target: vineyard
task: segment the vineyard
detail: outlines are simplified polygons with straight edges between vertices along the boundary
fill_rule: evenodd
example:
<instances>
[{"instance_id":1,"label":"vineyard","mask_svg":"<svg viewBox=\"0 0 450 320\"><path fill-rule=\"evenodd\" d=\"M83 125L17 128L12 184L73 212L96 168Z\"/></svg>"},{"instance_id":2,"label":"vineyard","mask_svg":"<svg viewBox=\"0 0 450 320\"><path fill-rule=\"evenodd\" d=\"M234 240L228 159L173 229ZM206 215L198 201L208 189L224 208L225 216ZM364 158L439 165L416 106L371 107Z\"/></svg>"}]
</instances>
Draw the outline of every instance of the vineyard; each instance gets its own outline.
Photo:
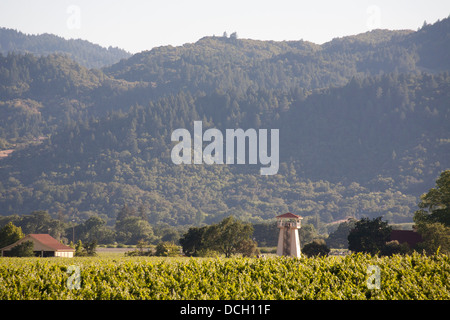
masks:
<instances>
[{"instance_id":1,"label":"vineyard","mask_svg":"<svg viewBox=\"0 0 450 320\"><path fill-rule=\"evenodd\" d=\"M251 299L364 299L450 299L450 258L445 255L426 256L415 253L413 255L385 257L372 257L368 255L356 254L343 257L306 258L298 259L281 257L261 259L233 258L227 259L148 258L138 257L103 258L96 257L67 259L57 258L0 258L0 299L18 299L22 300L37 299L82 299L86 300L137 299L222 299L232 300Z\"/></svg>"}]
</instances>

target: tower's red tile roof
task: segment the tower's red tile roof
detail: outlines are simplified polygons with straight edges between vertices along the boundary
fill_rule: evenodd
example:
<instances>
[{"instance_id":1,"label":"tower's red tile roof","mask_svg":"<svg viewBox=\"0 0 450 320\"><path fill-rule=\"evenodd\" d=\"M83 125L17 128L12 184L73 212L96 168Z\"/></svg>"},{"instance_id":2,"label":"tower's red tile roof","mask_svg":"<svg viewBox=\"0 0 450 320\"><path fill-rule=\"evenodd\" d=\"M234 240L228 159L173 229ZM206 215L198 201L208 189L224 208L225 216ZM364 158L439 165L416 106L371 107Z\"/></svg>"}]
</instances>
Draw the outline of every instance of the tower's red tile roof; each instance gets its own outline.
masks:
<instances>
[{"instance_id":1,"label":"tower's red tile roof","mask_svg":"<svg viewBox=\"0 0 450 320\"><path fill-rule=\"evenodd\" d=\"M284 214L283 214L276 217L277 218L287 218L302 219L302 217L291 213L289 212Z\"/></svg>"}]
</instances>

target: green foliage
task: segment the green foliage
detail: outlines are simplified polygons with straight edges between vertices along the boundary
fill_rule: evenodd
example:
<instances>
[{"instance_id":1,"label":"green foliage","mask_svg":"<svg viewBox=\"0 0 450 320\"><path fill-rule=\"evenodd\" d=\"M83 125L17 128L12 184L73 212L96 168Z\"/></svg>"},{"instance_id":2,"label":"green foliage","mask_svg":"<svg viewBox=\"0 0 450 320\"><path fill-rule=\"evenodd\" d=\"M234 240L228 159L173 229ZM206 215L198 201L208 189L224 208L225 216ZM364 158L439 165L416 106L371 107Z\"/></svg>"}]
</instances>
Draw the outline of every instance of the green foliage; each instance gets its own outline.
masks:
<instances>
[{"instance_id":1,"label":"green foliage","mask_svg":"<svg viewBox=\"0 0 450 320\"><path fill-rule=\"evenodd\" d=\"M406 254L410 252L411 252L411 250L406 242L401 244L396 240L392 240L394 241L388 241L382 248L380 254L386 256L391 256L395 254Z\"/></svg>"},{"instance_id":2,"label":"green foliage","mask_svg":"<svg viewBox=\"0 0 450 320\"><path fill-rule=\"evenodd\" d=\"M109 219L114 219L117 211L126 203L135 210L142 205L147 209L148 221L153 224L163 222L172 225L195 225L218 222L223 216L232 214L255 223L274 218L280 212L292 211L307 216L318 216L321 221L315 220L314 227L321 232L321 224L366 214L372 217L383 215L391 222L411 222L411 211L416 205L416 190L445 165L446 141L437 146L434 142L446 113L445 102L434 104L442 117L417 114L417 118L406 109L407 117L401 128L389 124L385 118L397 117L396 99L377 101L376 92L381 85L384 91L394 91L410 81L415 83L405 95L420 97L415 102L415 112L426 112L422 99L434 101L437 93L428 90L428 77L391 80L387 76L359 89L342 88L327 92L314 94L303 100L290 95L267 92L251 92L247 95L219 94L194 98L184 93L144 106L132 107L128 113L113 113L106 119L81 122L67 127L32 148L17 150L1 162L0 174L4 188L0 201L4 214L33 211L37 205L55 213L61 210L65 213L75 209L88 217L93 212L105 214ZM190 128L195 120L205 117L210 127L253 127L244 114L261 113L261 127L276 128L282 126L280 172L274 177L261 177L254 166L210 166L206 167L174 166L170 160L170 131L180 127ZM280 116L279 124L273 122L275 109L269 108L272 100L282 101L285 97L292 107ZM442 90L448 90L448 79L436 77ZM369 101L364 113L360 112L360 100ZM426 121L421 130L417 130L417 121ZM233 99L239 107L239 113L233 109ZM235 114L235 118L227 120L227 114ZM356 118L348 123L350 113ZM396 158L392 159L392 150L396 150ZM344 177L349 183L339 183ZM384 166L384 171L380 173L379 166Z\"/></svg>"},{"instance_id":3,"label":"green foliage","mask_svg":"<svg viewBox=\"0 0 450 320\"><path fill-rule=\"evenodd\" d=\"M123 58L128 58L130 54L121 49L109 47L110 48L104 48L84 40L77 39L77 40L72 39L68 40L57 36L48 34L34 35L27 35L21 32L12 29L0 28L0 53L6 54L13 51L18 52L31 53L38 56L54 53L66 54L74 60L88 68L100 68L104 66L110 65L118 61Z\"/></svg>"},{"instance_id":4,"label":"green foliage","mask_svg":"<svg viewBox=\"0 0 450 320\"><path fill-rule=\"evenodd\" d=\"M228 257L234 254L240 253L246 256L252 256L257 254L256 248L256 244L251 238L253 231L251 224L241 222L232 216L224 218L220 223L200 228L193 227L189 229L187 233L180 239L180 244L182 245L184 253L189 256L196 255L205 254L205 251L216 251Z\"/></svg>"},{"instance_id":5,"label":"green foliage","mask_svg":"<svg viewBox=\"0 0 450 320\"><path fill-rule=\"evenodd\" d=\"M175 257L180 255L180 250L179 246L175 245L174 243L168 242L160 242L156 247L155 254L153 255L158 256L171 257Z\"/></svg>"},{"instance_id":6,"label":"green foliage","mask_svg":"<svg viewBox=\"0 0 450 320\"><path fill-rule=\"evenodd\" d=\"M363 218L355 223L355 227L350 232L348 236L348 249L354 252L362 252L374 255L381 252L390 238L392 227L390 227L386 221L382 221L382 217L378 217L374 219Z\"/></svg>"},{"instance_id":7,"label":"green foliage","mask_svg":"<svg viewBox=\"0 0 450 320\"><path fill-rule=\"evenodd\" d=\"M75 256L83 256L85 254L82 241L80 239L75 246Z\"/></svg>"},{"instance_id":8,"label":"green foliage","mask_svg":"<svg viewBox=\"0 0 450 320\"><path fill-rule=\"evenodd\" d=\"M154 236L152 228L148 221L143 220L138 217L133 216L127 217L117 221L115 227L116 233L116 237L117 241L122 243L129 244L136 244L139 240L148 241L152 241Z\"/></svg>"},{"instance_id":9,"label":"green foliage","mask_svg":"<svg viewBox=\"0 0 450 320\"><path fill-rule=\"evenodd\" d=\"M69 235L73 231L75 232L77 239L87 242L95 241L102 244L113 243L115 239L115 234L113 230L105 225L106 221L97 216L93 216L88 219L75 227L75 231L70 228L66 228L66 234Z\"/></svg>"},{"instance_id":10,"label":"green foliage","mask_svg":"<svg viewBox=\"0 0 450 320\"><path fill-rule=\"evenodd\" d=\"M4 217L0 217L0 224L4 229L9 224L13 224L19 228L20 228L20 233L18 230L14 231L21 235L34 233L36 234L43 233L47 233L56 238L64 237L67 226L61 220L55 219L46 211L34 211L30 213L32 214L19 216L17 215L13 215Z\"/></svg>"},{"instance_id":11,"label":"green foliage","mask_svg":"<svg viewBox=\"0 0 450 320\"><path fill-rule=\"evenodd\" d=\"M356 254L343 257L330 257L294 259L286 257L259 259L238 258L224 259L200 259L129 257L118 260L95 258L54 259L41 260L36 258L20 259L0 259L0 300L28 300L32 299L45 300L145 300L149 299L166 300L172 299L181 300L339 300L445 300L450 299L450 260L448 256L441 254L431 257L415 253L411 255L395 255L391 257L373 257L362 254ZM81 289L69 289L66 284L70 274L67 273L68 266L73 264L80 265ZM368 271L369 266L377 266L380 270L380 289L371 289L367 284L371 275Z\"/></svg>"},{"instance_id":12,"label":"green foliage","mask_svg":"<svg viewBox=\"0 0 450 320\"><path fill-rule=\"evenodd\" d=\"M421 200L418 205L421 209L415 213L414 219L416 223L429 222L434 222L441 223L450 228L450 170L444 170L436 181L436 188L429 189L428 193L422 195Z\"/></svg>"},{"instance_id":13,"label":"green foliage","mask_svg":"<svg viewBox=\"0 0 450 320\"><path fill-rule=\"evenodd\" d=\"M75 256L80 257L90 256L94 256L96 255L97 241L95 240L88 242L83 243L81 242L83 241L79 240L76 245L75 248Z\"/></svg>"},{"instance_id":14,"label":"green foliage","mask_svg":"<svg viewBox=\"0 0 450 320\"><path fill-rule=\"evenodd\" d=\"M231 216L225 218L217 224L208 227L204 235L203 243L210 249L215 250L225 255L225 257L229 257L234 254L239 253L239 249L244 248L247 246L241 242L249 240L254 230L250 224L242 222ZM245 254L249 251L245 250Z\"/></svg>"},{"instance_id":15,"label":"green foliage","mask_svg":"<svg viewBox=\"0 0 450 320\"><path fill-rule=\"evenodd\" d=\"M4 226L0 229L0 248L2 248L14 243L19 240L23 238L25 236L22 232L21 228L16 226L10 221L9 223Z\"/></svg>"},{"instance_id":16,"label":"green foliage","mask_svg":"<svg viewBox=\"0 0 450 320\"><path fill-rule=\"evenodd\" d=\"M237 245L237 247L234 252L240 253L243 257L258 257L261 253L258 247L258 245L256 241L252 239L248 238L249 239L244 239L240 241Z\"/></svg>"},{"instance_id":17,"label":"green foliage","mask_svg":"<svg viewBox=\"0 0 450 320\"><path fill-rule=\"evenodd\" d=\"M450 169L442 172L436 182L436 187L431 189L426 193L421 196L421 200L418 205L420 209L414 213L414 219L417 231L421 234L423 241L419 245L419 249L423 249L429 254L433 254L439 250L445 253L450 253Z\"/></svg>"},{"instance_id":18,"label":"green foliage","mask_svg":"<svg viewBox=\"0 0 450 320\"><path fill-rule=\"evenodd\" d=\"M208 227L206 226L201 228L197 227L192 227L181 237L179 241L183 249L184 254L188 256L198 256L199 254L207 245L204 240L205 238L205 233Z\"/></svg>"},{"instance_id":19,"label":"green foliage","mask_svg":"<svg viewBox=\"0 0 450 320\"><path fill-rule=\"evenodd\" d=\"M311 242L305 245L302 250L302 253L309 257L322 256L327 256L330 251L325 242L323 239L316 239Z\"/></svg>"},{"instance_id":20,"label":"green foliage","mask_svg":"<svg viewBox=\"0 0 450 320\"><path fill-rule=\"evenodd\" d=\"M154 236L145 223L183 228L216 223L230 214L243 221L260 224L288 211L301 214L317 234L325 234L334 228L332 223L343 219L382 216L391 223L411 222L419 194L439 173L448 168L449 133L448 129L450 80L447 46L441 35L448 34L449 18L415 32L380 30L334 40L321 46L303 41L274 42L218 37L205 37L194 43L178 47L167 46L140 53L102 70L87 69L66 56L9 53L0 57L0 148L9 148L14 152L0 160L0 206L2 215L26 214L42 207L53 217L60 213L60 222L75 219L79 225L96 214L106 223L91 231L77 230L83 242L94 237L100 242L109 242L113 236L104 226L114 226L119 211L125 204L137 212L130 220L117 223L120 242L136 243L141 237L150 240ZM170 133L177 128L192 128L193 120L202 120L205 128L280 128L280 170L276 176L261 177L254 166L175 166L170 159ZM53 225L50 232L57 237L65 232ZM135 238L129 228L139 227L142 233ZM310 230L304 229L306 243L312 240ZM46 222L39 232L48 233L50 222ZM273 241L269 236L261 236L267 244Z\"/></svg>"},{"instance_id":21,"label":"green foliage","mask_svg":"<svg viewBox=\"0 0 450 320\"><path fill-rule=\"evenodd\" d=\"M277 246L278 242L278 236L279 230L275 221L270 222L258 223L253 224L253 229L254 229L252 237L257 242L259 247L273 247Z\"/></svg>"},{"instance_id":22,"label":"green foliage","mask_svg":"<svg viewBox=\"0 0 450 320\"><path fill-rule=\"evenodd\" d=\"M328 238L326 239L326 243L328 247L339 249L347 249L348 247L348 236L350 232L355 226L356 219L348 219L348 220L339 224L337 229L329 234Z\"/></svg>"},{"instance_id":23,"label":"green foliage","mask_svg":"<svg viewBox=\"0 0 450 320\"><path fill-rule=\"evenodd\" d=\"M433 254L439 251L443 253L450 254L450 227L447 226L441 223L433 222L435 223L422 223L418 224L417 228L417 232L422 236L423 241L418 244L418 250L424 250L429 254Z\"/></svg>"},{"instance_id":24,"label":"green foliage","mask_svg":"<svg viewBox=\"0 0 450 320\"><path fill-rule=\"evenodd\" d=\"M95 240L92 241L88 243L85 243L83 246L85 252L87 256L92 256L96 255L96 253L97 241Z\"/></svg>"},{"instance_id":25,"label":"green foliage","mask_svg":"<svg viewBox=\"0 0 450 320\"><path fill-rule=\"evenodd\" d=\"M34 256L34 250L33 252L34 245L32 241L25 241L17 245L10 249L9 256L14 257L30 257Z\"/></svg>"}]
</instances>

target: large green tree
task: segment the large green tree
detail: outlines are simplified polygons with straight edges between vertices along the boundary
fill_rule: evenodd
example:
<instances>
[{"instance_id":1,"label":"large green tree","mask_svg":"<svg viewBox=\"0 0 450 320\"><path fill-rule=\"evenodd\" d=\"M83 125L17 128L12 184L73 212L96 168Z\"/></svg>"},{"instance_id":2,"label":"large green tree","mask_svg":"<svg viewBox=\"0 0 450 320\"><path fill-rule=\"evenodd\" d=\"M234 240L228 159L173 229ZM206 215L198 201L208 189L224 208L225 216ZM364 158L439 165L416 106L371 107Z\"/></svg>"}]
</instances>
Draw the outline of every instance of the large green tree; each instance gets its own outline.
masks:
<instances>
[{"instance_id":1,"label":"large green tree","mask_svg":"<svg viewBox=\"0 0 450 320\"><path fill-rule=\"evenodd\" d=\"M179 241L182 247L184 253L188 256L194 256L198 255L201 250L205 248L204 240L204 236L206 231L208 227L204 226L205 227L192 227L181 237Z\"/></svg>"},{"instance_id":2,"label":"large green tree","mask_svg":"<svg viewBox=\"0 0 450 320\"><path fill-rule=\"evenodd\" d=\"M418 205L420 209L414 213L414 220L416 229L421 235L423 240L417 247L424 250L429 254L432 254L438 251L446 253L450 253L450 170L444 170L436 181L436 186L421 196L421 200Z\"/></svg>"},{"instance_id":3,"label":"large green tree","mask_svg":"<svg viewBox=\"0 0 450 320\"><path fill-rule=\"evenodd\" d=\"M388 226L388 222L382 221L382 217L378 217L373 219L363 218L355 223L355 227L350 232L348 236L348 249L355 252L364 252L372 254L376 254L381 252L390 238L392 228Z\"/></svg>"},{"instance_id":4,"label":"large green tree","mask_svg":"<svg viewBox=\"0 0 450 320\"><path fill-rule=\"evenodd\" d=\"M220 223L199 228L197 227L190 228L188 231L180 240L183 250L186 255L195 255L208 250L216 251L225 255L225 257L229 257L234 254L242 254L246 256L250 256L256 253L256 244L251 238L253 232L253 228L251 224L243 222L231 216L224 218Z\"/></svg>"},{"instance_id":5,"label":"large green tree","mask_svg":"<svg viewBox=\"0 0 450 320\"><path fill-rule=\"evenodd\" d=\"M250 224L241 222L232 216L225 218L219 223L210 227L206 232L206 238L209 243L209 247L225 255L225 257L229 257L234 254L239 253L239 248L242 247L242 242L250 239L253 232L253 228Z\"/></svg>"},{"instance_id":6,"label":"large green tree","mask_svg":"<svg viewBox=\"0 0 450 320\"><path fill-rule=\"evenodd\" d=\"M24 237L24 235L21 228L16 226L11 222L7 223L4 227L0 229L0 248L10 245Z\"/></svg>"},{"instance_id":7,"label":"large green tree","mask_svg":"<svg viewBox=\"0 0 450 320\"><path fill-rule=\"evenodd\" d=\"M85 242L90 241L96 241L99 243L105 244L114 242L115 235L114 231L106 226L106 221L101 218L97 216L93 216L75 228L75 233L77 238Z\"/></svg>"},{"instance_id":8,"label":"large green tree","mask_svg":"<svg viewBox=\"0 0 450 320\"><path fill-rule=\"evenodd\" d=\"M153 230L151 226L148 222L139 218L140 217L130 216L132 217L127 217L119 221L117 221L115 227L117 235L116 237L117 241L127 244L135 244L141 240L150 242L154 240L154 235Z\"/></svg>"},{"instance_id":9,"label":"large green tree","mask_svg":"<svg viewBox=\"0 0 450 320\"><path fill-rule=\"evenodd\" d=\"M340 223L338 227L334 232L330 233L328 238L326 240L326 244L331 248L344 249L348 248L348 236L350 232L355 226L355 224L356 220L352 218L344 222Z\"/></svg>"},{"instance_id":10,"label":"large green tree","mask_svg":"<svg viewBox=\"0 0 450 320\"><path fill-rule=\"evenodd\" d=\"M431 189L426 193L421 196L421 200L418 205L420 209L415 212L414 220L416 223L427 222L431 223L434 222L441 223L450 228L450 170L446 170L441 173L439 178L436 181L436 187Z\"/></svg>"},{"instance_id":11,"label":"large green tree","mask_svg":"<svg viewBox=\"0 0 450 320\"><path fill-rule=\"evenodd\" d=\"M65 232L65 228L64 223L56 219L53 219L50 214L46 211L39 210L41 211L34 211L29 215L22 216L22 217L18 223L26 234L35 233L47 233L56 238L60 238Z\"/></svg>"},{"instance_id":12,"label":"large green tree","mask_svg":"<svg viewBox=\"0 0 450 320\"><path fill-rule=\"evenodd\" d=\"M450 228L441 223L435 222L430 223L419 223L416 228L421 235L423 241L418 244L418 250L424 250L428 254L435 254L438 250L443 253L450 254Z\"/></svg>"},{"instance_id":13,"label":"large green tree","mask_svg":"<svg viewBox=\"0 0 450 320\"><path fill-rule=\"evenodd\" d=\"M318 256L327 256L330 251L325 242L323 239L316 239L311 242L305 245L302 250L302 253L309 257Z\"/></svg>"}]
</instances>

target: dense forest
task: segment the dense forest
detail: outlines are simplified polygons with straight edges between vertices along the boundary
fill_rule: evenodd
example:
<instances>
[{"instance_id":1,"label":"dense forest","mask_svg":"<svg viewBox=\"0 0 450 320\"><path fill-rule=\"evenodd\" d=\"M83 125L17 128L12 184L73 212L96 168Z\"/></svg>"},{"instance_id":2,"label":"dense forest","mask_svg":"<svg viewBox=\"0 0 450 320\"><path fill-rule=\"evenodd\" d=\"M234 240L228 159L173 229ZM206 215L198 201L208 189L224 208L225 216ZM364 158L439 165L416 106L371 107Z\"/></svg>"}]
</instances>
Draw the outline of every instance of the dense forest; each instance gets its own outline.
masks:
<instances>
[{"instance_id":1,"label":"dense forest","mask_svg":"<svg viewBox=\"0 0 450 320\"><path fill-rule=\"evenodd\" d=\"M113 64L125 58L129 58L131 54L121 49L114 47L104 48L85 40L77 39L73 39L67 40L61 37L52 34L30 35L25 34L16 30L4 28L0 28L0 53L5 55L10 52L23 53L30 53L37 56L43 56L56 53L66 55L80 64L88 68L99 68Z\"/></svg>"},{"instance_id":2,"label":"dense forest","mask_svg":"<svg viewBox=\"0 0 450 320\"><path fill-rule=\"evenodd\" d=\"M391 223L411 223L420 195L431 187L439 173L450 167L450 55L450 18L414 31L377 30L354 36L341 38L319 45L304 41L260 41L230 37L204 37L197 42L178 47L166 46L139 53L103 68L90 69L70 54L43 51L38 55L20 52L18 39L10 36L5 47L4 29L0 35L0 44L9 51L0 57L0 148L4 153L0 161L0 215L27 215L36 210L46 210L53 218L80 223L99 216L112 227L124 206L130 207L152 226L188 227L215 223L230 215L251 223L264 223L287 211L300 215L320 233L327 233L347 218L382 217ZM171 133L178 128L185 128L192 132L194 121L202 121L204 129L280 129L280 169L275 176L260 176L259 165L174 165L171 160ZM51 43L40 37L39 47L51 50Z\"/></svg>"}]
</instances>

